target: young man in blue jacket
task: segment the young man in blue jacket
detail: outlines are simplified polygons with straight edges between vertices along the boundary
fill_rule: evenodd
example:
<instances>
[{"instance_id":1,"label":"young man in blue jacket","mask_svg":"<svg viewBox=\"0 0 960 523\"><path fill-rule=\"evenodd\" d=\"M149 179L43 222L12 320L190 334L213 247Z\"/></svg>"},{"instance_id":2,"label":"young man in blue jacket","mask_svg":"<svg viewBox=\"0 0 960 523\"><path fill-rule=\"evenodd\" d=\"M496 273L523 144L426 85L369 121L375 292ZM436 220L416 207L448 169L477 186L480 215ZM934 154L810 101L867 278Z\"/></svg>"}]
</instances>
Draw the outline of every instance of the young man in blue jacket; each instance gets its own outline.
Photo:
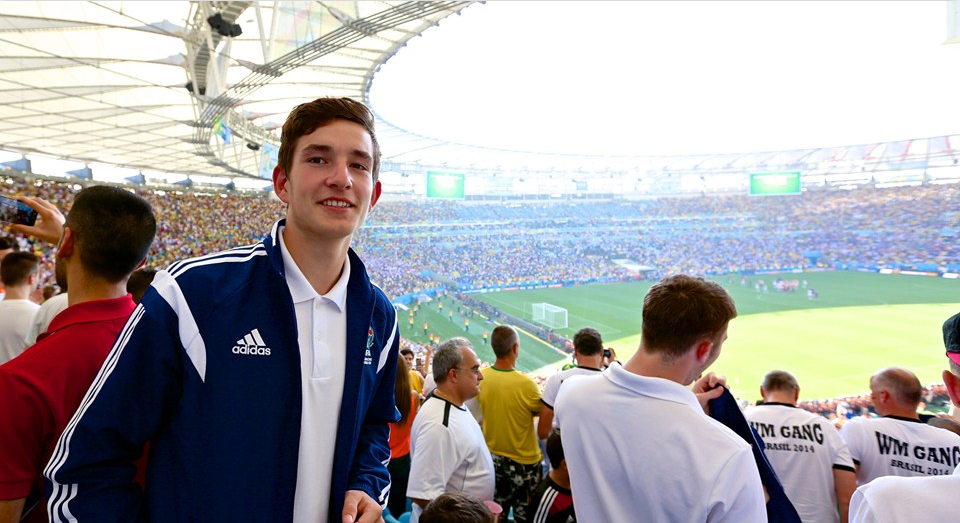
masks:
<instances>
[{"instance_id":1,"label":"young man in blue jacket","mask_svg":"<svg viewBox=\"0 0 960 523\"><path fill-rule=\"evenodd\" d=\"M389 422L397 420L393 393L399 342L395 311L384 293L370 282L363 264L350 247L352 237L380 196L379 153L372 112L351 99L323 98L296 107L284 123L278 165L273 174L274 191L287 206L286 214L260 243L176 263L157 274L45 467L51 521L147 521L156 522L216 521L377 522L389 494ZM133 482L133 463L149 441L146 489L142 494Z\"/></svg>"}]
</instances>

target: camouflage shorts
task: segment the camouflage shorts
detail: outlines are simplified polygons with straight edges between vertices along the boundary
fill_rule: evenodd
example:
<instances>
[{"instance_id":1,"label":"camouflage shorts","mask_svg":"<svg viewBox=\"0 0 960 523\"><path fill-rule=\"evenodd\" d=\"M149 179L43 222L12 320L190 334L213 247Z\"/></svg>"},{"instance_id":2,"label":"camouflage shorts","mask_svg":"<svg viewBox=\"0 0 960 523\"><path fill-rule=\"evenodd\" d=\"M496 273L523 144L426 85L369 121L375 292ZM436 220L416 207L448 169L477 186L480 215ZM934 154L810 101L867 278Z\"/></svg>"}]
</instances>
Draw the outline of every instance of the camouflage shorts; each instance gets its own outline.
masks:
<instances>
[{"instance_id":1,"label":"camouflage shorts","mask_svg":"<svg viewBox=\"0 0 960 523\"><path fill-rule=\"evenodd\" d=\"M525 511L530 496L542 479L543 470L540 462L526 465L498 455L492 454L495 470L495 489L494 501L501 505L505 519L511 507L514 513L514 520L518 523L526 522Z\"/></svg>"}]
</instances>

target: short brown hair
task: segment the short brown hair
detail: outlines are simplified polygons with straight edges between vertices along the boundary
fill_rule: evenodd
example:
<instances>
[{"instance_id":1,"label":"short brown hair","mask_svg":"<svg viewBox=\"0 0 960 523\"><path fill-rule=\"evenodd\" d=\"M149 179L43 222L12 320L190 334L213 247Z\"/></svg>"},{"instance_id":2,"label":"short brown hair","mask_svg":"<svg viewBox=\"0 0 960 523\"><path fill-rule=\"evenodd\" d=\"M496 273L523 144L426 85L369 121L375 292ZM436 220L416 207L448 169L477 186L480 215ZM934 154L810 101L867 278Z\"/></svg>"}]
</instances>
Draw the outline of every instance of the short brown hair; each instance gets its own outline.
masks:
<instances>
[{"instance_id":1,"label":"short brown hair","mask_svg":"<svg viewBox=\"0 0 960 523\"><path fill-rule=\"evenodd\" d=\"M493 523L493 515L483 502L474 496L461 492L446 492L432 500L424 510L419 519L420 523Z\"/></svg>"},{"instance_id":2,"label":"short brown hair","mask_svg":"<svg viewBox=\"0 0 960 523\"><path fill-rule=\"evenodd\" d=\"M90 186L78 192L63 225L72 229L79 251L80 262L88 272L113 283L123 281L131 275L145 258L155 237L156 219L151 205L142 197L119 187L109 186Z\"/></svg>"},{"instance_id":3,"label":"short brown hair","mask_svg":"<svg viewBox=\"0 0 960 523\"><path fill-rule=\"evenodd\" d=\"M503 358L509 356L514 345L519 343L519 337L514 328L507 325L499 325L493 329L490 340L491 346L497 358Z\"/></svg>"},{"instance_id":4,"label":"short brown hair","mask_svg":"<svg viewBox=\"0 0 960 523\"><path fill-rule=\"evenodd\" d=\"M603 349L603 343L601 334L595 328L585 327L576 332L573 338L573 345L577 352L585 356L593 356L602 353Z\"/></svg>"},{"instance_id":5,"label":"short brown hair","mask_svg":"<svg viewBox=\"0 0 960 523\"><path fill-rule=\"evenodd\" d=\"M0 251L4 250L19 251L19 245L12 237L6 236L0 236Z\"/></svg>"},{"instance_id":6,"label":"short brown hair","mask_svg":"<svg viewBox=\"0 0 960 523\"><path fill-rule=\"evenodd\" d=\"M28 282L29 277L38 273L39 267L39 258L33 254L28 252L19 252L15 251L6 255L0 263L0 279L5 285L10 287L22 285Z\"/></svg>"},{"instance_id":7,"label":"short brown hair","mask_svg":"<svg viewBox=\"0 0 960 523\"><path fill-rule=\"evenodd\" d=\"M665 358L672 359L685 354L697 340L707 337L712 338L717 336L737 313L733 298L719 284L696 277L681 274L665 278L651 287L644 299L642 315L642 341L648 351L663 354Z\"/></svg>"},{"instance_id":8,"label":"short brown hair","mask_svg":"<svg viewBox=\"0 0 960 523\"><path fill-rule=\"evenodd\" d=\"M362 125L370 135L373 146L373 157L372 176L375 183L378 178L381 154L375 131L375 119L373 113L363 104L349 98L324 97L295 107L288 116L282 128L281 143L278 154L278 167L289 176L292 166L297 141L303 136L307 135L335 120L346 120Z\"/></svg>"}]
</instances>

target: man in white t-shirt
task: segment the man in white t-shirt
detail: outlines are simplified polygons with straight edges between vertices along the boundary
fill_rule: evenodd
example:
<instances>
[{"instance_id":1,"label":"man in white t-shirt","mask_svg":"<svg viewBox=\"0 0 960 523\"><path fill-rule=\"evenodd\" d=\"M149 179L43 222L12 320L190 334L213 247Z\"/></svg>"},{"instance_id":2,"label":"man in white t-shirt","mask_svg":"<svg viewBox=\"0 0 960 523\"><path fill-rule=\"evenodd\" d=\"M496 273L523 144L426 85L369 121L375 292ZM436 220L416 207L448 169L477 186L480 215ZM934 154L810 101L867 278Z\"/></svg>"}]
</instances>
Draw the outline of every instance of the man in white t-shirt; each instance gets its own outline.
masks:
<instances>
[{"instance_id":1,"label":"man in white t-shirt","mask_svg":"<svg viewBox=\"0 0 960 523\"><path fill-rule=\"evenodd\" d=\"M42 303L34 317L25 339L27 348L35 343L39 335L44 333L47 329L52 321L57 315L68 307L69 298L66 291L51 297Z\"/></svg>"},{"instance_id":2,"label":"man in white t-shirt","mask_svg":"<svg viewBox=\"0 0 960 523\"><path fill-rule=\"evenodd\" d=\"M551 375L546 381L541 399L542 404L537 429L539 439L546 439L549 435L554 426L554 407L561 384L567 379L573 376L595 374L600 372L603 361L603 343L601 335L596 329L586 327L581 329L574 335L573 341L574 359L578 362L576 366Z\"/></svg>"},{"instance_id":3,"label":"man in white t-shirt","mask_svg":"<svg viewBox=\"0 0 960 523\"><path fill-rule=\"evenodd\" d=\"M887 523L951 521L956 519L956 504L955 493L960 492L960 477L955 469L952 475L908 478L896 477L882 477L858 488L851 500L850 523ZM960 406L960 313L948 319L943 326L944 341L951 369L942 372L945 386L954 406Z\"/></svg>"},{"instance_id":4,"label":"man in white t-shirt","mask_svg":"<svg viewBox=\"0 0 960 523\"><path fill-rule=\"evenodd\" d=\"M463 403L479 395L481 379L480 362L469 341L463 338L453 338L441 344L435 352L432 373L438 385L420 408L411 429L411 465L407 493L414 503L410 521L417 523L420 515L431 500L446 492L464 492L485 501L493 500L495 488L495 468L480 426Z\"/></svg>"},{"instance_id":5,"label":"man in white t-shirt","mask_svg":"<svg viewBox=\"0 0 960 523\"><path fill-rule=\"evenodd\" d=\"M40 306L29 299L31 293L37 288L38 280L39 259L34 254L26 252L12 252L0 260L0 279L6 287L6 297L0 304L0 364L10 360L22 353L27 346L26 339L34 318Z\"/></svg>"},{"instance_id":6,"label":"man in white t-shirt","mask_svg":"<svg viewBox=\"0 0 960 523\"><path fill-rule=\"evenodd\" d=\"M729 321L737 315L732 297L718 284L691 276L675 275L653 285L643 301L641 346L623 367L616 363L599 375L572 377L563 383L557 401L556 409L578 522L670 521L675 522L767 522L764 494L751 446L727 427L705 414L704 405L725 390L716 386L721 380L711 373L701 378L703 372L719 357ZM693 392L686 386L696 381Z\"/></svg>"},{"instance_id":7,"label":"man in white t-shirt","mask_svg":"<svg viewBox=\"0 0 960 523\"><path fill-rule=\"evenodd\" d=\"M796 407L800 389L794 375L784 371L770 371L765 377L761 386L762 404L746 409L745 416L765 443L765 454L781 482L788 497L805 523L833 523L846 522L850 498L856 487L855 465L849 452L833 425L824 417Z\"/></svg>"},{"instance_id":8,"label":"man in white t-shirt","mask_svg":"<svg viewBox=\"0 0 960 523\"><path fill-rule=\"evenodd\" d=\"M888 368L879 371L870 378L871 396L875 409L882 418L855 418L844 424L840 433L856 464L858 485L863 485L881 476L930 476L951 474L960 460L960 436L952 432L928 425L920 421L917 410L922 398L922 387L916 376L908 370L900 368Z\"/></svg>"}]
</instances>

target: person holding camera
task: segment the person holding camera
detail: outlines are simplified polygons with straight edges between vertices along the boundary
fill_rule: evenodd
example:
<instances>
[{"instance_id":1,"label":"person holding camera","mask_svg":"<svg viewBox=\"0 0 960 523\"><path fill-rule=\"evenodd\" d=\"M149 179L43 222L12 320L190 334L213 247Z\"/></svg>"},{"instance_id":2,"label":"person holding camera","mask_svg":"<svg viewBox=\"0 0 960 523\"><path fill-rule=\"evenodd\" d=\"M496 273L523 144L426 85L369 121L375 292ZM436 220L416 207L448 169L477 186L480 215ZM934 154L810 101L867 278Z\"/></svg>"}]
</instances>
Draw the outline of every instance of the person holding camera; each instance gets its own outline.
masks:
<instances>
[{"instance_id":1,"label":"person holding camera","mask_svg":"<svg viewBox=\"0 0 960 523\"><path fill-rule=\"evenodd\" d=\"M615 362L620 363L617 358L615 350L611 347L606 347L603 352L603 365L604 369L608 368Z\"/></svg>"},{"instance_id":2,"label":"person holding camera","mask_svg":"<svg viewBox=\"0 0 960 523\"><path fill-rule=\"evenodd\" d=\"M57 245L56 275L59 286L70 285L69 307L56 316L35 344L17 357L0 366L0 410L3 414L0 435L0 523L47 521L41 500L44 493L42 470L54 452L57 440L70 421L135 307L125 287L130 274L144 262L155 235L156 220L150 203L120 187L92 186L77 193L66 219L49 201L23 196L24 201L40 211L44 221L35 226L21 226L18 230ZM142 445L133 451L139 457L143 449Z\"/></svg>"}]
</instances>

